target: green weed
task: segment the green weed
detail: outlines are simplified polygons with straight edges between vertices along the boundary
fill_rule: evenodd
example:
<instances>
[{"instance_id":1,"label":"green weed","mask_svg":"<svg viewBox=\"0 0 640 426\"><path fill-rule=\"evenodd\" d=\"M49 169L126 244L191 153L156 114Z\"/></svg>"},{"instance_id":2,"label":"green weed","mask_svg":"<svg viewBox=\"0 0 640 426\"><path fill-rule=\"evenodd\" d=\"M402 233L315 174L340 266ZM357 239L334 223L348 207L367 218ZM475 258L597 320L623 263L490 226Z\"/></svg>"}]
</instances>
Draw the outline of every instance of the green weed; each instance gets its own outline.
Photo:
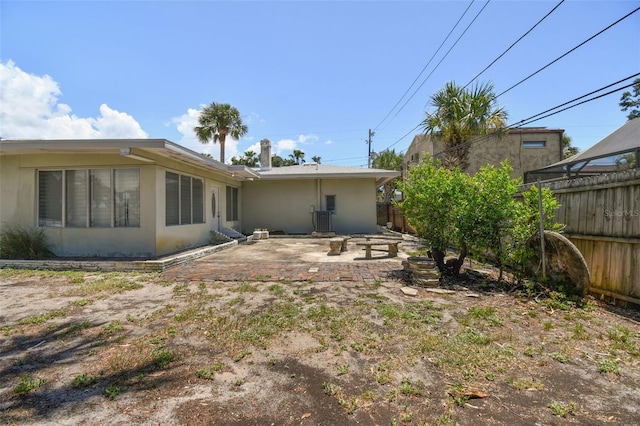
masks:
<instances>
[{"instance_id":1,"label":"green weed","mask_svg":"<svg viewBox=\"0 0 640 426\"><path fill-rule=\"evenodd\" d=\"M602 373L607 373L620 374L620 366L618 360L609 358L602 360L598 365L598 370Z\"/></svg>"},{"instance_id":2,"label":"green weed","mask_svg":"<svg viewBox=\"0 0 640 426\"><path fill-rule=\"evenodd\" d=\"M65 311L60 310L56 310L51 312L45 313L39 315L26 318L19 321L19 324L23 325L26 324L41 324L49 320L57 317L61 317L66 315Z\"/></svg>"},{"instance_id":3,"label":"green weed","mask_svg":"<svg viewBox=\"0 0 640 426\"><path fill-rule=\"evenodd\" d=\"M553 401L547 406L553 411L555 415L565 418L570 415L573 415L576 408L576 404L574 403L565 404L557 401Z\"/></svg>"},{"instance_id":4,"label":"green weed","mask_svg":"<svg viewBox=\"0 0 640 426\"><path fill-rule=\"evenodd\" d=\"M566 354L561 352L555 352L550 354L550 357L557 361L562 363L566 363L570 362L571 358Z\"/></svg>"},{"instance_id":5,"label":"green weed","mask_svg":"<svg viewBox=\"0 0 640 426\"><path fill-rule=\"evenodd\" d=\"M103 332L107 335L112 335L124 330L124 326L122 326L119 320L113 320L108 324L104 326L103 327Z\"/></svg>"},{"instance_id":6,"label":"green weed","mask_svg":"<svg viewBox=\"0 0 640 426\"><path fill-rule=\"evenodd\" d=\"M175 359L175 355L173 352L163 348L157 348L152 352L154 366L158 369L162 369L164 368Z\"/></svg>"},{"instance_id":7,"label":"green weed","mask_svg":"<svg viewBox=\"0 0 640 426\"><path fill-rule=\"evenodd\" d=\"M424 383L420 381L413 383L409 378L404 378L401 383L399 389L402 394L412 396L420 395L424 389Z\"/></svg>"},{"instance_id":8,"label":"green weed","mask_svg":"<svg viewBox=\"0 0 640 426\"><path fill-rule=\"evenodd\" d=\"M126 390L126 387L115 384L111 384L106 387L105 392L106 397L113 400L118 395Z\"/></svg>"},{"instance_id":9,"label":"green weed","mask_svg":"<svg viewBox=\"0 0 640 426\"><path fill-rule=\"evenodd\" d=\"M15 394L22 395L26 395L32 391L38 389L47 382L43 379L32 379L25 375L21 375L20 378L20 382L13 390Z\"/></svg>"},{"instance_id":10,"label":"green weed","mask_svg":"<svg viewBox=\"0 0 640 426\"><path fill-rule=\"evenodd\" d=\"M85 373L79 375L74 377L73 382L73 386L77 388L80 388L89 386L94 384L98 381L100 377L95 375L92 375Z\"/></svg>"},{"instance_id":11,"label":"green weed","mask_svg":"<svg viewBox=\"0 0 640 426\"><path fill-rule=\"evenodd\" d=\"M349 373L349 364L338 365L338 375L345 375Z\"/></svg>"}]
</instances>

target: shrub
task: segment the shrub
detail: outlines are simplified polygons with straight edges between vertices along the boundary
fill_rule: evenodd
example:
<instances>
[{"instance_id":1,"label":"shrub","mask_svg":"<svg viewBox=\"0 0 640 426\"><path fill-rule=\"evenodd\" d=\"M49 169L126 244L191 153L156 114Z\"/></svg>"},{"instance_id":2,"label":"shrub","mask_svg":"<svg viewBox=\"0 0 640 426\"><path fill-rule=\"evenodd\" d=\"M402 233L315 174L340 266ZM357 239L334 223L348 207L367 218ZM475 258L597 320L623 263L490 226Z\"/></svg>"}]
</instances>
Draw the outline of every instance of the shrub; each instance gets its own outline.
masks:
<instances>
[{"instance_id":1,"label":"shrub","mask_svg":"<svg viewBox=\"0 0 640 426\"><path fill-rule=\"evenodd\" d=\"M20 226L19 224L5 228L0 234L0 258L29 260L49 258L55 256L43 230Z\"/></svg>"},{"instance_id":2,"label":"shrub","mask_svg":"<svg viewBox=\"0 0 640 426\"><path fill-rule=\"evenodd\" d=\"M439 162L429 158L418 166L409 169L407 179L399 185L405 197L400 205L409 224L430 247L432 255L442 274L456 276L467 254L492 252L496 255L498 262L502 265L503 255L502 240L511 220L514 211L513 204L518 182L510 177L511 168L507 161L502 163L500 169L490 165L482 167L478 173L472 177L456 169L443 168ZM459 256L455 261L445 263L444 259L448 248L453 246L459 250Z\"/></svg>"},{"instance_id":3,"label":"shrub","mask_svg":"<svg viewBox=\"0 0 640 426\"><path fill-rule=\"evenodd\" d=\"M514 218L510 234L507 261L518 270L526 275L526 268L535 261L537 254L537 247L532 246L531 242L535 237L539 235L540 223L538 195L538 188L535 186L531 186L528 191L522 193L522 201L515 203L514 208ZM546 188L542 188L542 201L544 217L544 230L558 231L563 226L554 221L555 212L560 206L557 200L550 189Z\"/></svg>"}]
</instances>

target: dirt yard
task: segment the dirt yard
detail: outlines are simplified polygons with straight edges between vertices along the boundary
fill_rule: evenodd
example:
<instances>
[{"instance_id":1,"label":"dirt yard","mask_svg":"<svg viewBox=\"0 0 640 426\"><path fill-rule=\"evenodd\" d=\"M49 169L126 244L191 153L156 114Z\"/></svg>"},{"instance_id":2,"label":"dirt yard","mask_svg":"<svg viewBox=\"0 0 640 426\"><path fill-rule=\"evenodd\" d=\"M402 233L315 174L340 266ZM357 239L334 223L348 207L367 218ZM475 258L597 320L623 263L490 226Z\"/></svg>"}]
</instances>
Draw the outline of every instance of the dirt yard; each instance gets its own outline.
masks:
<instances>
[{"instance_id":1,"label":"dirt yard","mask_svg":"<svg viewBox=\"0 0 640 426\"><path fill-rule=\"evenodd\" d=\"M577 303L558 296L527 292L525 287L495 282L495 274L487 268L466 276L468 280L433 292L419 286L417 296L405 295L401 289L409 284L402 263L409 245L399 258L361 261L355 247L349 256L328 256L322 243L273 239L224 251L162 273L121 273L0 270L0 423L22 425L349 425L628 425L640 423L640 324L637 310L616 308L589 298Z\"/></svg>"}]
</instances>

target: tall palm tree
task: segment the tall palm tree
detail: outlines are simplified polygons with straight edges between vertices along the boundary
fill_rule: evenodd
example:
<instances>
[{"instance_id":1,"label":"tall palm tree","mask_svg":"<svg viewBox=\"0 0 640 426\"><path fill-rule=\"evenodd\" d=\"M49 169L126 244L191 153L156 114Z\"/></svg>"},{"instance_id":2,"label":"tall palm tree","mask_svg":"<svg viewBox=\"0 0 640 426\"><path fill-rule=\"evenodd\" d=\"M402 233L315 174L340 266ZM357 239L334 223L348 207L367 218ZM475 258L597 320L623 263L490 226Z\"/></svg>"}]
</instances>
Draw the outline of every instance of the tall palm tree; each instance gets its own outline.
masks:
<instances>
[{"instance_id":1,"label":"tall palm tree","mask_svg":"<svg viewBox=\"0 0 640 426\"><path fill-rule=\"evenodd\" d=\"M395 148L391 150L387 149L377 154L374 158L372 164L374 168L381 169L398 171L402 171L403 160L404 160L402 155L395 152ZM394 179L384 184L383 189L383 201L386 203L390 203L396 189L398 179Z\"/></svg>"},{"instance_id":2,"label":"tall palm tree","mask_svg":"<svg viewBox=\"0 0 640 426\"><path fill-rule=\"evenodd\" d=\"M443 164L449 168L457 167L464 171L468 165L467 159L469 148L468 142L477 137L494 132L500 134L500 130L505 127L508 114L503 108L497 106L492 83L477 84L470 89L458 86L453 82L448 82L444 88L432 95L430 105L437 109L433 114L426 112L426 118L420 123L425 132L431 136L437 133L441 135L445 149L443 153Z\"/></svg>"},{"instance_id":3,"label":"tall palm tree","mask_svg":"<svg viewBox=\"0 0 640 426\"><path fill-rule=\"evenodd\" d=\"M316 155L312 157L312 161L318 164L322 163L321 162L321 157Z\"/></svg>"},{"instance_id":4,"label":"tall palm tree","mask_svg":"<svg viewBox=\"0 0 640 426\"><path fill-rule=\"evenodd\" d=\"M253 151L249 150L250 151L245 151L244 155L237 158L235 156L231 158L231 165L243 165L249 167L259 167L259 158L258 154Z\"/></svg>"},{"instance_id":5,"label":"tall palm tree","mask_svg":"<svg viewBox=\"0 0 640 426\"><path fill-rule=\"evenodd\" d=\"M304 158L305 154L302 150L297 149L293 149L293 154L288 155L295 161L296 164L300 165L305 162Z\"/></svg>"},{"instance_id":6,"label":"tall palm tree","mask_svg":"<svg viewBox=\"0 0 640 426\"><path fill-rule=\"evenodd\" d=\"M243 122L237 109L228 104L224 104L212 102L209 106L205 106L200 113L198 120L199 125L193 128L200 142L207 144L211 140L215 143L220 142L220 162L225 163L225 145L226 137L230 135L233 139L237 140L248 132L248 128Z\"/></svg>"}]
</instances>

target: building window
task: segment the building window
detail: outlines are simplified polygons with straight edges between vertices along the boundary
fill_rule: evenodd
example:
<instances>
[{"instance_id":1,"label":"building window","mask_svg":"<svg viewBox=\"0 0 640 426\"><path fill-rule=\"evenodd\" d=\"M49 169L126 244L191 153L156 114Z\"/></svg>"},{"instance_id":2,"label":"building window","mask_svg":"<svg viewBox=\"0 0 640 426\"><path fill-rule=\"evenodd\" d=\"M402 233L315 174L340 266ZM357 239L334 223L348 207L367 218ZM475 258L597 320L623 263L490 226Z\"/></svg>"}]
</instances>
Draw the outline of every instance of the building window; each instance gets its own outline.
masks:
<instances>
[{"instance_id":1,"label":"building window","mask_svg":"<svg viewBox=\"0 0 640 426\"><path fill-rule=\"evenodd\" d=\"M180 200L179 196L180 192L179 183L179 175L171 172L166 172L165 183L165 202L166 206L165 208L166 224L167 226L180 224L180 218L179 214L180 210Z\"/></svg>"},{"instance_id":2,"label":"building window","mask_svg":"<svg viewBox=\"0 0 640 426\"><path fill-rule=\"evenodd\" d=\"M204 185L203 180L199 179L192 179L192 194L193 210L192 214L193 219L193 223L205 223L204 206Z\"/></svg>"},{"instance_id":3,"label":"building window","mask_svg":"<svg viewBox=\"0 0 640 426\"><path fill-rule=\"evenodd\" d=\"M166 216L165 221L167 226L201 223L204 223L204 185L203 180L170 172L166 172L165 181L165 197L166 203L165 212Z\"/></svg>"},{"instance_id":4,"label":"building window","mask_svg":"<svg viewBox=\"0 0 640 426\"><path fill-rule=\"evenodd\" d=\"M38 171L38 226L75 227L140 227L140 184L139 169L80 169L78 170Z\"/></svg>"},{"instance_id":5,"label":"building window","mask_svg":"<svg viewBox=\"0 0 640 426\"><path fill-rule=\"evenodd\" d=\"M140 182L139 169L116 169L114 172L114 227L140 227Z\"/></svg>"},{"instance_id":6,"label":"building window","mask_svg":"<svg viewBox=\"0 0 640 426\"><path fill-rule=\"evenodd\" d=\"M63 226L62 216L63 208L62 202L63 198L63 171L40 171L38 177L38 226Z\"/></svg>"},{"instance_id":7,"label":"building window","mask_svg":"<svg viewBox=\"0 0 640 426\"><path fill-rule=\"evenodd\" d=\"M90 227L111 227L111 207L112 203L111 196L111 181L110 170L89 170L90 180L89 178L90 185L89 189L90 197Z\"/></svg>"},{"instance_id":8,"label":"building window","mask_svg":"<svg viewBox=\"0 0 640 426\"><path fill-rule=\"evenodd\" d=\"M525 148L545 148L546 146L546 141L523 141L521 145Z\"/></svg>"},{"instance_id":9,"label":"building window","mask_svg":"<svg viewBox=\"0 0 640 426\"><path fill-rule=\"evenodd\" d=\"M226 186L226 221L237 221L239 216L238 215L238 188L234 187Z\"/></svg>"},{"instance_id":10,"label":"building window","mask_svg":"<svg viewBox=\"0 0 640 426\"><path fill-rule=\"evenodd\" d=\"M326 210L335 213L336 211L336 196L334 195L326 195Z\"/></svg>"}]
</instances>

